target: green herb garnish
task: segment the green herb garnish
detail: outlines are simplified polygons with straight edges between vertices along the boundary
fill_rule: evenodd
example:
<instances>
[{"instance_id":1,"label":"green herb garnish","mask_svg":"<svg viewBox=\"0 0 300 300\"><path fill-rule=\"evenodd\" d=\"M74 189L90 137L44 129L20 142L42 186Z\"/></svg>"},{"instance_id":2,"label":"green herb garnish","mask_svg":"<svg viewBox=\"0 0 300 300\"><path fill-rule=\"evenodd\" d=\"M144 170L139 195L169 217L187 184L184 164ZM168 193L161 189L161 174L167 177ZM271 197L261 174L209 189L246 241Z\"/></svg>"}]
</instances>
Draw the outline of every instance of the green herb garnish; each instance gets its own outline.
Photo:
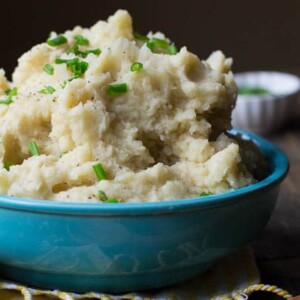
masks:
<instances>
[{"instance_id":1,"label":"green herb garnish","mask_svg":"<svg viewBox=\"0 0 300 300\"><path fill-rule=\"evenodd\" d=\"M120 83L118 84L113 84L109 85L107 89L107 93L110 95L115 95L125 93L128 91L128 87L127 83Z\"/></svg>"},{"instance_id":2,"label":"green herb garnish","mask_svg":"<svg viewBox=\"0 0 300 300\"><path fill-rule=\"evenodd\" d=\"M130 69L132 72L136 72L142 70L143 68L143 64L139 62L135 62L131 65Z\"/></svg>"},{"instance_id":3,"label":"green herb garnish","mask_svg":"<svg viewBox=\"0 0 300 300\"><path fill-rule=\"evenodd\" d=\"M66 52L69 56L70 53L74 53L76 55L80 54L79 53L79 47L76 43L72 48L67 49Z\"/></svg>"},{"instance_id":4,"label":"green herb garnish","mask_svg":"<svg viewBox=\"0 0 300 300\"><path fill-rule=\"evenodd\" d=\"M169 42L166 40L157 38L153 37L155 38L152 38L152 42L154 43L156 48L167 49L168 49L169 45Z\"/></svg>"},{"instance_id":5,"label":"green herb garnish","mask_svg":"<svg viewBox=\"0 0 300 300\"><path fill-rule=\"evenodd\" d=\"M238 91L238 94L241 95L255 95L272 94L267 89L259 87L240 87Z\"/></svg>"},{"instance_id":6,"label":"green herb garnish","mask_svg":"<svg viewBox=\"0 0 300 300\"><path fill-rule=\"evenodd\" d=\"M98 191L98 196L100 201L106 203L117 203L120 201L116 198L108 198L105 192L101 190Z\"/></svg>"},{"instance_id":7,"label":"green herb garnish","mask_svg":"<svg viewBox=\"0 0 300 300\"><path fill-rule=\"evenodd\" d=\"M53 75L54 71L54 70L53 66L49 64L45 64L43 68L43 72L44 71L50 75Z\"/></svg>"},{"instance_id":8,"label":"green herb garnish","mask_svg":"<svg viewBox=\"0 0 300 300\"><path fill-rule=\"evenodd\" d=\"M39 93L46 94L52 94L56 91L55 88L54 88L51 86L46 86L45 88L39 91Z\"/></svg>"},{"instance_id":9,"label":"green herb garnish","mask_svg":"<svg viewBox=\"0 0 300 300\"><path fill-rule=\"evenodd\" d=\"M155 48L155 43L151 41L148 41L146 44L147 48L148 47L153 53Z\"/></svg>"},{"instance_id":10,"label":"green herb garnish","mask_svg":"<svg viewBox=\"0 0 300 300\"><path fill-rule=\"evenodd\" d=\"M161 49L165 50L169 48L169 44L168 41L162 39L156 38L152 38L151 40L147 42L146 46L153 52L158 51L156 50L161 50Z\"/></svg>"},{"instance_id":11,"label":"green herb garnish","mask_svg":"<svg viewBox=\"0 0 300 300\"><path fill-rule=\"evenodd\" d=\"M14 162L8 159L5 159L3 162L4 168L8 171L9 171L11 166L14 165Z\"/></svg>"},{"instance_id":12,"label":"green herb garnish","mask_svg":"<svg viewBox=\"0 0 300 300\"><path fill-rule=\"evenodd\" d=\"M163 50L164 51L162 52L167 51L168 54L175 54L177 53L177 50L174 44L170 45L168 41L163 39L156 38L154 37L147 42L146 46L153 52L155 52L155 53ZM175 52L176 50L176 53L173 52Z\"/></svg>"},{"instance_id":13,"label":"green herb garnish","mask_svg":"<svg viewBox=\"0 0 300 300\"><path fill-rule=\"evenodd\" d=\"M62 151L61 153L60 151L60 158L66 154L68 153L66 151Z\"/></svg>"},{"instance_id":14,"label":"green herb garnish","mask_svg":"<svg viewBox=\"0 0 300 300\"><path fill-rule=\"evenodd\" d=\"M99 55L101 54L101 49L99 48L83 50L79 50L79 46L78 45L74 45L74 46L66 51L67 54L74 53L76 55L80 56L84 58L89 54L91 53L98 56Z\"/></svg>"},{"instance_id":15,"label":"green herb garnish","mask_svg":"<svg viewBox=\"0 0 300 300\"><path fill-rule=\"evenodd\" d=\"M74 36L75 41L76 39L76 44L79 45L89 45L89 40L85 38L81 35L78 34Z\"/></svg>"},{"instance_id":16,"label":"green herb garnish","mask_svg":"<svg viewBox=\"0 0 300 300\"><path fill-rule=\"evenodd\" d=\"M64 64L64 63L68 65L69 65L73 64L79 60L78 58L68 59L66 59L56 58L55 61L56 64Z\"/></svg>"},{"instance_id":17,"label":"green herb garnish","mask_svg":"<svg viewBox=\"0 0 300 300\"><path fill-rule=\"evenodd\" d=\"M146 42L150 41L149 40L149 39L148 37L137 32L134 32L134 38L141 41Z\"/></svg>"},{"instance_id":18,"label":"green herb garnish","mask_svg":"<svg viewBox=\"0 0 300 300\"><path fill-rule=\"evenodd\" d=\"M117 203L120 201L116 198L112 198L108 199L105 201L103 202L106 203Z\"/></svg>"},{"instance_id":19,"label":"green herb garnish","mask_svg":"<svg viewBox=\"0 0 300 300\"><path fill-rule=\"evenodd\" d=\"M176 48L175 44L173 44L169 46L167 51L168 53L168 54L172 55L176 55L178 53L177 46Z\"/></svg>"},{"instance_id":20,"label":"green herb garnish","mask_svg":"<svg viewBox=\"0 0 300 300\"><path fill-rule=\"evenodd\" d=\"M0 100L0 104L3 104L8 105L12 103L13 101L13 97L17 95L18 91L16 87L11 89L10 89L6 91L7 97L5 100Z\"/></svg>"},{"instance_id":21,"label":"green herb garnish","mask_svg":"<svg viewBox=\"0 0 300 300\"><path fill-rule=\"evenodd\" d=\"M213 193L209 192L208 193L204 192L202 192L202 194L201 192L199 196L202 197L204 197L213 195Z\"/></svg>"},{"instance_id":22,"label":"green herb garnish","mask_svg":"<svg viewBox=\"0 0 300 300\"><path fill-rule=\"evenodd\" d=\"M96 176L98 180L102 180L107 179L107 176L105 171L101 163L99 163L97 164L92 166L96 175Z\"/></svg>"},{"instance_id":23,"label":"green herb garnish","mask_svg":"<svg viewBox=\"0 0 300 300\"><path fill-rule=\"evenodd\" d=\"M64 80L60 85L61 88L64 89L68 82L67 80Z\"/></svg>"},{"instance_id":24,"label":"green herb garnish","mask_svg":"<svg viewBox=\"0 0 300 300\"><path fill-rule=\"evenodd\" d=\"M74 78L78 78L80 77L84 74L88 67L88 63L84 61L82 61L78 58L69 59L65 59L57 58L55 61L56 64L61 64L65 63L72 72L74 75L73 80Z\"/></svg>"},{"instance_id":25,"label":"green herb garnish","mask_svg":"<svg viewBox=\"0 0 300 300\"><path fill-rule=\"evenodd\" d=\"M57 36L53 38L49 38L47 41L48 45L52 46L54 46L52 47L57 46L67 43L68 41L66 37L62 35L57 35Z\"/></svg>"},{"instance_id":26,"label":"green herb garnish","mask_svg":"<svg viewBox=\"0 0 300 300\"><path fill-rule=\"evenodd\" d=\"M36 156L40 155L40 152L37 145L35 141L31 141L29 144L28 148L30 153L31 153L32 156Z\"/></svg>"},{"instance_id":27,"label":"green herb garnish","mask_svg":"<svg viewBox=\"0 0 300 300\"><path fill-rule=\"evenodd\" d=\"M161 52L166 52L171 55L174 55L178 53L178 51L175 45L173 44L170 45L170 44L167 40L154 37L150 38L139 33L135 32L134 33L134 38L141 41L145 42L147 47L153 52L158 52L162 50L165 50Z\"/></svg>"},{"instance_id":28,"label":"green herb garnish","mask_svg":"<svg viewBox=\"0 0 300 300\"><path fill-rule=\"evenodd\" d=\"M108 198L107 197L106 193L104 191L100 190L99 189L98 194L99 200L103 202L107 201Z\"/></svg>"},{"instance_id":29,"label":"green herb garnish","mask_svg":"<svg viewBox=\"0 0 300 300\"><path fill-rule=\"evenodd\" d=\"M91 53L98 56L99 55L101 54L101 50L100 48L96 48L94 49L83 50L79 51L79 53L80 55L85 58L87 55Z\"/></svg>"}]
</instances>

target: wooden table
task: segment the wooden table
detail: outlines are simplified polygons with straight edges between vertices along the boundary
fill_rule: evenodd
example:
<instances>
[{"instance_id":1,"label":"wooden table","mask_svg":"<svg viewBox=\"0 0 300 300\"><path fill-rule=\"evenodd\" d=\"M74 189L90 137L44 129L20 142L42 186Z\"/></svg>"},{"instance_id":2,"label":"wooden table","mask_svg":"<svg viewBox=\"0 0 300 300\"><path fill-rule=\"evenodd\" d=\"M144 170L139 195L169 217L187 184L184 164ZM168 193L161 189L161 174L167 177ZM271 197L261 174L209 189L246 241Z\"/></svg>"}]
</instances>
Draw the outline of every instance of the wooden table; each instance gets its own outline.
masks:
<instances>
[{"instance_id":1,"label":"wooden table","mask_svg":"<svg viewBox=\"0 0 300 300\"><path fill-rule=\"evenodd\" d=\"M300 116L290 124L286 129L265 137L280 147L288 155L290 162L290 170L288 175L281 188L277 204L270 220L266 228L254 243L253 246L258 266L261 273L262 283L276 285L287 290L294 295L300 295ZM259 296L251 297L251 299L278 299L280 298L267 296L262 298Z\"/></svg>"}]
</instances>

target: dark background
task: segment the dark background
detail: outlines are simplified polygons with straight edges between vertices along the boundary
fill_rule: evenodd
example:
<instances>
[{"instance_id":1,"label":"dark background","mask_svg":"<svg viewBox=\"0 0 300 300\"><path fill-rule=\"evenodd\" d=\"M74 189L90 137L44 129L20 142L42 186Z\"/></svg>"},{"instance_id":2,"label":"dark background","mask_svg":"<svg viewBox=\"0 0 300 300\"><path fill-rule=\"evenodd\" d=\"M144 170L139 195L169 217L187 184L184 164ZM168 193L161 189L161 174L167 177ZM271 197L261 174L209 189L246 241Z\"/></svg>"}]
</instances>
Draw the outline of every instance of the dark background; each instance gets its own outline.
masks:
<instances>
[{"instance_id":1,"label":"dark background","mask_svg":"<svg viewBox=\"0 0 300 300\"><path fill-rule=\"evenodd\" d=\"M32 0L14 1L1 1L1 13L0 22L1 30L0 65L10 74L17 63L17 58L34 45L45 40L51 30L62 32L73 27L78 24L87 27L93 25L97 20L106 18L119 8L127 9L133 16L135 29L142 33L159 30L163 32L180 46L187 45L190 51L194 52L204 59L214 50L222 49L226 55L234 58L234 71L262 69L293 70L300 66L300 0L275 1L263 0L257 1L225 0L186 0L182 1L174 0L107 0L103 1L99 0L59 0Z\"/></svg>"}]
</instances>

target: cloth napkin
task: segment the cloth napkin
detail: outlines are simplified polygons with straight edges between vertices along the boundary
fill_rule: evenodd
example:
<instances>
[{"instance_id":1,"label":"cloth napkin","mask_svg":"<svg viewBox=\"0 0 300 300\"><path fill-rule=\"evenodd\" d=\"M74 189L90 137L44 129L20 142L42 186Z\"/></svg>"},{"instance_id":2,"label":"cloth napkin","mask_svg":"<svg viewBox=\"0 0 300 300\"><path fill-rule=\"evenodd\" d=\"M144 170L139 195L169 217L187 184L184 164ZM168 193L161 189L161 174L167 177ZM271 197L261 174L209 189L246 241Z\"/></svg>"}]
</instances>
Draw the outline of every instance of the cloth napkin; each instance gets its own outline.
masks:
<instances>
[{"instance_id":1,"label":"cloth napkin","mask_svg":"<svg viewBox=\"0 0 300 300\"><path fill-rule=\"evenodd\" d=\"M222 296L229 296L237 294L249 286L259 282L259 274L250 248L244 248L220 260L216 265L206 272L190 280L183 283L153 292L141 293L131 293L120 296L116 296L99 293L90 293L82 295L58 291L38 290L23 286L19 284L6 281L0 281L0 300L40 300L61 299L65 300L84 299L119 300L123 299L126 300L180 300L187 299L192 300L227 299ZM246 299L241 296L241 299Z\"/></svg>"}]
</instances>

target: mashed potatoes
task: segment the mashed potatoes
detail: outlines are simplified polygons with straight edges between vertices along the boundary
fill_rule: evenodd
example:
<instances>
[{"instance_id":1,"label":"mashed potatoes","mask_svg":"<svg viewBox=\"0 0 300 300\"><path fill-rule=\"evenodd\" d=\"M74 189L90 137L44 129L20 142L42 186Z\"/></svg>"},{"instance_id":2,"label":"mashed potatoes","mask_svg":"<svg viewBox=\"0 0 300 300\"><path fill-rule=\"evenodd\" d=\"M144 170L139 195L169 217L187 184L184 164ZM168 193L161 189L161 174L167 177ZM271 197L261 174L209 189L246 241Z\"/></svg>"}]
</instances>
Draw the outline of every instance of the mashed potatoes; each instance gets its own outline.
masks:
<instances>
[{"instance_id":1,"label":"mashed potatoes","mask_svg":"<svg viewBox=\"0 0 300 300\"><path fill-rule=\"evenodd\" d=\"M119 10L106 22L100 21L88 30L78 27L61 35L52 34L48 41L34 47L20 58L11 83L6 80L4 72L0 72L0 93L2 100L0 106L0 194L73 202L104 202L108 199L113 202L144 202L195 197L201 194L220 193L251 184L254 180L241 162L238 144L223 133L231 127L231 112L235 102L237 90L230 68L232 59L226 59L220 51L214 52L206 61L202 61L184 47L177 52L175 46L161 33L150 34L146 37L133 33L131 16L125 11ZM94 165L100 167L100 177L96 175Z\"/></svg>"}]
</instances>

